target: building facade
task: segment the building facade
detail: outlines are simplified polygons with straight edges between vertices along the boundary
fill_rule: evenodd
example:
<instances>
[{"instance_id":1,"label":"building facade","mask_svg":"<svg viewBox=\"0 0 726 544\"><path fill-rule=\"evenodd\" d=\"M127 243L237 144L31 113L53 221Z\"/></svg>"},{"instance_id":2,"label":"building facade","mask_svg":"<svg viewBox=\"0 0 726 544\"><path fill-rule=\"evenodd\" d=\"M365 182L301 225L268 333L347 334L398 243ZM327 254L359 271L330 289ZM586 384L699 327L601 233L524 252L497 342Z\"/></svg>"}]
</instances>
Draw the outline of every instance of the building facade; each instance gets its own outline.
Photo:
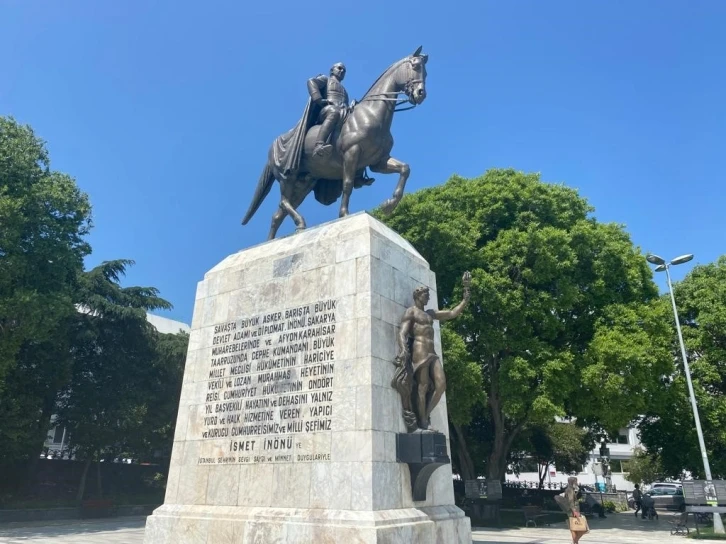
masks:
<instances>
[{"instance_id":1,"label":"building facade","mask_svg":"<svg viewBox=\"0 0 726 544\"><path fill-rule=\"evenodd\" d=\"M640 445L637 429L633 428L620 429L616 442L608 443L607 447L610 451L609 463L610 469L609 484L619 491L630 491L634 490L634 484L625 479L628 472L628 462L635 456L635 451ZM604 483L605 479L601 475L600 456L600 445L591 451L587 462L580 472L576 475L580 484L595 486L596 483ZM550 465L547 469L547 475L544 483L566 484L568 478L571 474L558 471L556 466ZM528 467L533 469L533 471L522 472L518 475L510 474L506 476L507 481L520 482L539 482L539 475L535 467Z\"/></svg>"}]
</instances>

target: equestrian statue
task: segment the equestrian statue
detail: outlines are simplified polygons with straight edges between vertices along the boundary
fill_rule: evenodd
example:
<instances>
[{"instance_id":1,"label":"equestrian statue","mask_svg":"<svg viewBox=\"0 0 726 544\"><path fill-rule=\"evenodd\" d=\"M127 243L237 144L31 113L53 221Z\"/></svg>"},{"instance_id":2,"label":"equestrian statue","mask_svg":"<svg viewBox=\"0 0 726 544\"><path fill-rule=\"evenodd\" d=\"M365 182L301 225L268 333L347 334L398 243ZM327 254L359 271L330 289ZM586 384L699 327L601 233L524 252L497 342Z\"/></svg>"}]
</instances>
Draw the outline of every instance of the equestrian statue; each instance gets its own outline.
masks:
<instances>
[{"instance_id":1,"label":"equestrian statue","mask_svg":"<svg viewBox=\"0 0 726 544\"><path fill-rule=\"evenodd\" d=\"M374 179L367 176L366 169L379 173L399 173L399 179L392 196L381 205L384 213L391 213L401 200L410 171L409 165L390 156L394 140L390 131L394 112L412 108L422 103L426 96L426 64L429 56L421 53L421 46L414 53L394 63L378 78L360 101L348 102L348 94L342 83L347 69L342 63L333 64L328 76L320 75L309 80L307 85L310 96L301 119L292 129L276 138L269 150L267 161L242 224L246 225L270 191L275 180L279 182L281 195L279 207L273 216L268 239L273 239L286 215L292 216L298 231L306 227L305 220L296 210L312 190L316 199L324 205L330 205L342 195L339 217L347 216L352 189L372 184ZM406 108L395 109L407 101L412 105ZM398 100L402 93L407 98Z\"/></svg>"}]
</instances>

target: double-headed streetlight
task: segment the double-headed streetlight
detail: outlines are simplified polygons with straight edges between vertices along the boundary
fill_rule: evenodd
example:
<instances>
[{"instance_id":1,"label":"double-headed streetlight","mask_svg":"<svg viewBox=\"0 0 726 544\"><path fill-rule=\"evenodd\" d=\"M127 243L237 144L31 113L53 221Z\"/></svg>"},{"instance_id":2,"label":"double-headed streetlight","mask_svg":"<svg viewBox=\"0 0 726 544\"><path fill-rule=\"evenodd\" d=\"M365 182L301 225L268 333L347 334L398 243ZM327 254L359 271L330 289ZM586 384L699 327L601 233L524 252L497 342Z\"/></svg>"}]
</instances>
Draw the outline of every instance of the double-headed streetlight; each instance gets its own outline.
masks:
<instances>
[{"instance_id":1,"label":"double-headed streetlight","mask_svg":"<svg viewBox=\"0 0 726 544\"><path fill-rule=\"evenodd\" d=\"M704 440L695 396L693 387L678 315L669 271L669 267L685 263L693 259L693 254L682 255L668 262L656 255L650 254L645 258L652 264L656 265L655 272L665 271L674 314L684 367L696 428L704 469L706 480L712 480L712 476L706 448ZM720 533L724 533L724 527L721 519L718 513L714 513L714 532Z\"/></svg>"}]
</instances>

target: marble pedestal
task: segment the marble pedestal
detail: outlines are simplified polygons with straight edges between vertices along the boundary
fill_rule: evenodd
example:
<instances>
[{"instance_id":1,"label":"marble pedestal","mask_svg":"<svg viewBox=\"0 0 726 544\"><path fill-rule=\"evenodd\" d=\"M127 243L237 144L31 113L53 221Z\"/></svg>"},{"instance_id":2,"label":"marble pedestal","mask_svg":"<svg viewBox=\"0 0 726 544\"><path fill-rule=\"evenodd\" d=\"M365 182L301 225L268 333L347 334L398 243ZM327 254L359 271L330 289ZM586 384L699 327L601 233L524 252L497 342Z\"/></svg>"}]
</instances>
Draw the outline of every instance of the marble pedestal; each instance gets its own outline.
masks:
<instances>
[{"instance_id":1,"label":"marble pedestal","mask_svg":"<svg viewBox=\"0 0 726 544\"><path fill-rule=\"evenodd\" d=\"M435 276L419 253L398 234L363 212L232 254L207 273L198 287L165 501L147 520L144 544L362 543L470 544L470 521L454 503L451 465L440 466L429 479L425 501L413 501L408 464L396 462L396 434L405 432L399 395L391 385L398 325L417 285L430 286L432 306L437 303ZM444 396L432 415L432 425L448 435L446 400ZM440 333L436 324L436 350L441 354Z\"/></svg>"}]
</instances>

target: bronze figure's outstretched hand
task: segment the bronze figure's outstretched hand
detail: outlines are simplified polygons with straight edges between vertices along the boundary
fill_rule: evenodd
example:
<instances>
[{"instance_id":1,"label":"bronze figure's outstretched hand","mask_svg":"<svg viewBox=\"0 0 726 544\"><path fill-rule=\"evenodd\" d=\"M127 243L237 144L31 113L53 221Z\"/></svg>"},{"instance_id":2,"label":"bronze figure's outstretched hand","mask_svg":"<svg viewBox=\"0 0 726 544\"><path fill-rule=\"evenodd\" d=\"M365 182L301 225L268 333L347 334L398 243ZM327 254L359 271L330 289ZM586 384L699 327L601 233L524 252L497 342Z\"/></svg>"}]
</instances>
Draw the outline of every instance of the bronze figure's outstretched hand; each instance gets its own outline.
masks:
<instances>
[{"instance_id":1,"label":"bronze figure's outstretched hand","mask_svg":"<svg viewBox=\"0 0 726 544\"><path fill-rule=\"evenodd\" d=\"M467 300L470 298L471 272L467 271L463 274L462 279L462 280L464 291L464 299Z\"/></svg>"}]
</instances>

